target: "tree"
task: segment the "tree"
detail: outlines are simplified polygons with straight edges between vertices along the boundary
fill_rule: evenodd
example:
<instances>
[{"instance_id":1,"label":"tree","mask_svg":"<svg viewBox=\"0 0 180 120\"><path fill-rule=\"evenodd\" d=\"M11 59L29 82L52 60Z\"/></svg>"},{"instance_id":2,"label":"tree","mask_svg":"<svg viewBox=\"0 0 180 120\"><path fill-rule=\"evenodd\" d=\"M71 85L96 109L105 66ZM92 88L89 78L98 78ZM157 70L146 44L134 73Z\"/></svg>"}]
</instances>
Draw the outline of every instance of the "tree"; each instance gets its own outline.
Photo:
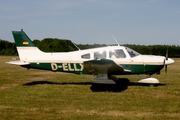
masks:
<instances>
[{"instance_id":1,"label":"tree","mask_svg":"<svg viewBox=\"0 0 180 120\"><path fill-rule=\"evenodd\" d=\"M32 42L41 50L45 52L66 52L78 50L75 46L71 41L66 39L50 38L46 38L42 40L37 40L37 39ZM174 45L147 45L149 46L142 45L128 44L123 45L126 46L142 54L153 55L158 55L165 56L166 54L167 49L168 49L169 57L180 57L180 46ZM5 40L1 40L0 38L0 55L17 55L17 52L15 44ZM94 48L108 46L105 44L77 44L78 47L83 50L84 49Z\"/></svg>"}]
</instances>

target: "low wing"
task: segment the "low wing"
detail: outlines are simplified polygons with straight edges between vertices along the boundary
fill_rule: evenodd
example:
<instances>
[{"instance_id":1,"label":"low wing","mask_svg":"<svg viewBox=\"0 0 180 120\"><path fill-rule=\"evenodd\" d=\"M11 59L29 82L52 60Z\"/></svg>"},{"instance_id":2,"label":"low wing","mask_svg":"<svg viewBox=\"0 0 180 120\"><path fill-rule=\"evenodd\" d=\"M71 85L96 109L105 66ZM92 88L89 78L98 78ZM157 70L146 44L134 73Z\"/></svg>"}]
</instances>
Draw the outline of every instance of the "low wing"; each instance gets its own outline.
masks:
<instances>
[{"instance_id":1,"label":"low wing","mask_svg":"<svg viewBox=\"0 0 180 120\"><path fill-rule=\"evenodd\" d=\"M102 76L106 74L109 75L118 75L132 72L130 70L126 70L121 66L117 64L112 60L106 59L99 59L101 60L96 59L98 60L94 60L86 61L84 63L84 70L89 73L91 74L98 75L102 75Z\"/></svg>"},{"instance_id":2,"label":"low wing","mask_svg":"<svg viewBox=\"0 0 180 120\"><path fill-rule=\"evenodd\" d=\"M9 61L11 62L7 62L5 63L16 65L23 66L30 65L30 63L22 61Z\"/></svg>"}]
</instances>

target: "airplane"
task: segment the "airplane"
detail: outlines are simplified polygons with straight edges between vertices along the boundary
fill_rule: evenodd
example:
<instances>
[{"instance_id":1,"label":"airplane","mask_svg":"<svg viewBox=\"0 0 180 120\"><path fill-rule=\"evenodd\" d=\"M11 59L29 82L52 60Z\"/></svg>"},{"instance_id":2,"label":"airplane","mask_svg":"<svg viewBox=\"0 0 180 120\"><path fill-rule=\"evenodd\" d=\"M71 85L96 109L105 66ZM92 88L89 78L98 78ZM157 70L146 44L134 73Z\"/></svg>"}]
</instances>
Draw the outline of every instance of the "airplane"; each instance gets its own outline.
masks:
<instances>
[{"instance_id":1,"label":"airplane","mask_svg":"<svg viewBox=\"0 0 180 120\"><path fill-rule=\"evenodd\" d=\"M138 79L138 83L148 84L155 85L160 83L158 79L152 77L153 74L160 74L160 72L165 66L165 71L167 71L167 65L174 63L174 59L168 58L168 53L164 56L147 55L143 55L127 47L119 45L115 46L108 46L104 47L81 50L68 52L44 52L38 49L31 40L22 29L19 31L12 31L15 42L19 56L20 60L6 62L9 64L17 65L26 68L31 69L29 68L47 70L57 72L65 72L77 74L91 74L97 77L91 80L92 84L116 84L119 79L114 76L119 75L132 75L146 74L149 76L146 78Z\"/></svg>"}]
</instances>

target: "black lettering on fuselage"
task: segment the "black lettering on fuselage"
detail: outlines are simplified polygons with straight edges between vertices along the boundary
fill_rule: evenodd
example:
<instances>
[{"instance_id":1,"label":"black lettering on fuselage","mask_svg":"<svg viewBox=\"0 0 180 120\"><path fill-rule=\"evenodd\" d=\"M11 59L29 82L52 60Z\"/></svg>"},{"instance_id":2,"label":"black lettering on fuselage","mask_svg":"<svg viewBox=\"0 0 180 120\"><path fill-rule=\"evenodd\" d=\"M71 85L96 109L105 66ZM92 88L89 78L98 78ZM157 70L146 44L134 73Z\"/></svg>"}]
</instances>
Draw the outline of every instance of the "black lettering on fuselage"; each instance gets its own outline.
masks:
<instances>
[{"instance_id":1,"label":"black lettering on fuselage","mask_svg":"<svg viewBox=\"0 0 180 120\"><path fill-rule=\"evenodd\" d=\"M83 64L81 63L64 63L60 64L56 63L51 63L51 67L53 71L57 71L59 69L61 71L82 71L83 69Z\"/></svg>"}]
</instances>

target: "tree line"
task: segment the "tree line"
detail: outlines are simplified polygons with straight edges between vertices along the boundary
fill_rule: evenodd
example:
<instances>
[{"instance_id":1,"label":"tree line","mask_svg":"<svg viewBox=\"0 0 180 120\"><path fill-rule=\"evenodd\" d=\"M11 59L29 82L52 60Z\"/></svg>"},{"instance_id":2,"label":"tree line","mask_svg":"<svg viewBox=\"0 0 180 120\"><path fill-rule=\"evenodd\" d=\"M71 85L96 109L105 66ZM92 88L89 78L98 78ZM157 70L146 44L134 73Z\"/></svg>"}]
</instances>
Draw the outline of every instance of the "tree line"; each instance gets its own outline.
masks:
<instances>
[{"instance_id":1,"label":"tree line","mask_svg":"<svg viewBox=\"0 0 180 120\"><path fill-rule=\"evenodd\" d=\"M79 47L82 50L84 49L95 48L99 47L108 46L105 44L75 44L77 45L75 46L70 40L64 39L50 38L46 38L42 40L33 40L33 43L41 50L45 52L66 52L78 50ZM149 46L141 45L129 44L125 44L122 46L126 46L142 54L152 55L156 55L165 56L166 54L166 52L168 49L169 57L174 57L179 58L180 56L180 46L176 45L147 45ZM1 40L0 38L0 55L4 55L8 56L13 55L18 55L16 48L16 47L15 43L7 41L8 40ZM76 47L77 46L78 46L78 48Z\"/></svg>"}]
</instances>

